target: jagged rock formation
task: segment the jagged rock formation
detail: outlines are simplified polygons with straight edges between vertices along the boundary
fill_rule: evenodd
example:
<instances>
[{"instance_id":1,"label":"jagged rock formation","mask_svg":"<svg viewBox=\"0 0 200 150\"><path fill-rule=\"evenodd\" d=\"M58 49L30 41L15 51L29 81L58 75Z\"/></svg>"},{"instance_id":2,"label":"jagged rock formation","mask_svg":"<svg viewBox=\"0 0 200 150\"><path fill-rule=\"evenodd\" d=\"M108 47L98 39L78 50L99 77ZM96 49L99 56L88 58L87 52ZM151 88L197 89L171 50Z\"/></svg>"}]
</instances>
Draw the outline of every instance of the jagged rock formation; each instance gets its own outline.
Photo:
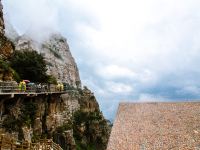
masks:
<instances>
[{"instance_id":1,"label":"jagged rock formation","mask_svg":"<svg viewBox=\"0 0 200 150\"><path fill-rule=\"evenodd\" d=\"M92 92L86 88L84 89L78 89L66 94L62 95L48 95L50 96L42 95L33 97L19 96L15 96L14 98L10 98L6 96L0 96L0 121L2 128L0 128L0 132L10 136L16 139L28 141L36 141L42 138L53 138L54 141L59 144L65 149L74 150L77 148L82 149L92 148L96 150L104 150L106 146L108 140L110 129L107 123L99 109L98 104Z\"/></svg>"},{"instance_id":2,"label":"jagged rock formation","mask_svg":"<svg viewBox=\"0 0 200 150\"><path fill-rule=\"evenodd\" d=\"M24 35L17 37L15 41L14 40L15 46L15 50L22 51L24 50L35 51L39 52L40 50L40 48L39 43L38 43L30 38L28 35Z\"/></svg>"},{"instance_id":3,"label":"jagged rock formation","mask_svg":"<svg viewBox=\"0 0 200 150\"><path fill-rule=\"evenodd\" d=\"M79 87L81 86L81 83L77 66L71 54L69 47L65 38L59 34L53 34L48 38L50 39L45 40L42 44L35 41L28 36L26 35L21 36L15 41L16 50L33 50L37 51L43 55L46 61L47 66L48 70L47 73L54 76L59 81L69 84L70 86Z\"/></svg>"},{"instance_id":4,"label":"jagged rock formation","mask_svg":"<svg viewBox=\"0 0 200 150\"><path fill-rule=\"evenodd\" d=\"M6 38L3 34L0 33L0 59L6 60L11 58L11 56L14 50L14 46L10 40Z\"/></svg>"},{"instance_id":5,"label":"jagged rock formation","mask_svg":"<svg viewBox=\"0 0 200 150\"><path fill-rule=\"evenodd\" d=\"M42 44L42 47L41 52L44 56L48 65L48 73L52 75L62 82L65 82L72 86L79 87L81 86L81 84L79 76L78 69L73 57L72 56L68 45L66 39L59 34L53 34L49 39Z\"/></svg>"}]
</instances>

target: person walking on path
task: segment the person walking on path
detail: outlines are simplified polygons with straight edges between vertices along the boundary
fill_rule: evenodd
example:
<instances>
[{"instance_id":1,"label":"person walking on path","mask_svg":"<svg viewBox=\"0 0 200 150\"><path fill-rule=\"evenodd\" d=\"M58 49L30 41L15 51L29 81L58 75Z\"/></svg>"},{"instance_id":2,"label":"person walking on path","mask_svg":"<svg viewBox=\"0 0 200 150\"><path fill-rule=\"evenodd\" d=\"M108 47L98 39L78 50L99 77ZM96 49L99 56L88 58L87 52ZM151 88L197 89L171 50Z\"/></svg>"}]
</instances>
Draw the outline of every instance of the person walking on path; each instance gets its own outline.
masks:
<instances>
[{"instance_id":1,"label":"person walking on path","mask_svg":"<svg viewBox=\"0 0 200 150\"><path fill-rule=\"evenodd\" d=\"M20 82L18 86L18 89L20 93L22 89L22 82Z\"/></svg>"},{"instance_id":2,"label":"person walking on path","mask_svg":"<svg viewBox=\"0 0 200 150\"><path fill-rule=\"evenodd\" d=\"M60 83L60 91L63 91L64 90L64 86L63 83Z\"/></svg>"},{"instance_id":3,"label":"person walking on path","mask_svg":"<svg viewBox=\"0 0 200 150\"><path fill-rule=\"evenodd\" d=\"M23 81L22 82L21 90L24 92L26 91L26 83L27 82Z\"/></svg>"},{"instance_id":4,"label":"person walking on path","mask_svg":"<svg viewBox=\"0 0 200 150\"><path fill-rule=\"evenodd\" d=\"M20 92L23 92L21 91L25 92L26 90L26 82L22 81L20 82L18 87Z\"/></svg>"}]
</instances>

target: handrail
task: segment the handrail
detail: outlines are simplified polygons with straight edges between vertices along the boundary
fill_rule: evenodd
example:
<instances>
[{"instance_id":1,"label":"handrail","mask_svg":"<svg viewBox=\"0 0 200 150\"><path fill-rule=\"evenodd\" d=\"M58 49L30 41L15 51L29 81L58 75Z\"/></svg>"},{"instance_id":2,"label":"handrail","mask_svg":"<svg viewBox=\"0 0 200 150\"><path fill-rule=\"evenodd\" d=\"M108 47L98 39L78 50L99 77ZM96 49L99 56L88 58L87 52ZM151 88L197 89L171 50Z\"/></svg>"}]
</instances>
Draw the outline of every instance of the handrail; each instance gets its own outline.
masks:
<instances>
[{"instance_id":1,"label":"handrail","mask_svg":"<svg viewBox=\"0 0 200 150\"><path fill-rule=\"evenodd\" d=\"M75 90L68 90L64 88L64 89L59 88L57 85L53 84L37 84L29 85L27 84L25 88L20 88L19 85L13 82L0 82L0 94L3 93L18 93L18 94L22 93L26 94L27 92L27 94L36 93L61 93L66 92L73 91Z\"/></svg>"},{"instance_id":2,"label":"handrail","mask_svg":"<svg viewBox=\"0 0 200 150\"><path fill-rule=\"evenodd\" d=\"M38 141L40 142L35 143L31 143L18 141L10 140L10 139L3 136L1 136L0 141L0 149L17 150L63 150L60 146L59 144L54 143L52 139L45 139Z\"/></svg>"}]
</instances>

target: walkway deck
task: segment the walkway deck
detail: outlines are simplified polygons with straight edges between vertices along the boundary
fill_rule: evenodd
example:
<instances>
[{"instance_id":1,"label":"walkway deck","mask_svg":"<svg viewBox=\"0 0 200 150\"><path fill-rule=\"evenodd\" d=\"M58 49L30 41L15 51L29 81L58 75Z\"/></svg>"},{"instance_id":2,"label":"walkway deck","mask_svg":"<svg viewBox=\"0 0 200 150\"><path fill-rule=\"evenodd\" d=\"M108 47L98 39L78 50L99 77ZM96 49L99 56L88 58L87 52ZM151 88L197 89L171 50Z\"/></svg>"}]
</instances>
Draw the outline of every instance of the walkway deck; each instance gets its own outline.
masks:
<instances>
[{"instance_id":1,"label":"walkway deck","mask_svg":"<svg viewBox=\"0 0 200 150\"><path fill-rule=\"evenodd\" d=\"M19 95L24 96L31 97L43 95L47 95L60 94L65 94L69 92L70 91L63 91L61 92L38 92L40 93L32 92L21 92L7 93L0 93L0 97L4 96L5 98L5 96L8 97L14 98L14 97Z\"/></svg>"},{"instance_id":2,"label":"walkway deck","mask_svg":"<svg viewBox=\"0 0 200 150\"><path fill-rule=\"evenodd\" d=\"M75 91L76 90L64 90L58 89L56 85L53 84L49 85L45 84L41 84L42 85L38 86L40 84L35 84L34 86L27 86L26 90L19 90L18 84L11 82L0 82L0 96L6 96L13 97L17 95L31 96L46 95L59 94L63 94Z\"/></svg>"},{"instance_id":3,"label":"walkway deck","mask_svg":"<svg viewBox=\"0 0 200 150\"><path fill-rule=\"evenodd\" d=\"M121 103L119 106L116 118L113 126L108 145L107 150L170 150L194 150L200 149L200 102L178 102L176 103Z\"/></svg>"}]
</instances>

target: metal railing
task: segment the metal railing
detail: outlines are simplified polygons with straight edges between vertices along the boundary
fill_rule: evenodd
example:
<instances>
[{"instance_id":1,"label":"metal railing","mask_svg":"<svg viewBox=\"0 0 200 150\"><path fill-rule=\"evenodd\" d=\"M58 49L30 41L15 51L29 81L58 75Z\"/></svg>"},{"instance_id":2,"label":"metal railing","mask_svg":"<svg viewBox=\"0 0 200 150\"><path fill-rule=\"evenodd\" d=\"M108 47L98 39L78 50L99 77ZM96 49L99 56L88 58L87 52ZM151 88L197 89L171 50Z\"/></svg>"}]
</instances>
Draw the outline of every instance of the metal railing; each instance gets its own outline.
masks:
<instances>
[{"instance_id":1,"label":"metal railing","mask_svg":"<svg viewBox=\"0 0 200 150\"><path fill-rule=\"evenodd\" d=\"M35 143L22 142L20 141L10 140L10 139L3 136L1 136L0 143L0 150L6 150L4 149L9 150L63 150L59 145L59 144L54 143L52 139L48 139L40 140L39 142Z\"/></svg>"},{"instance_id":2,"label":"metal railing","mask_svg":"<svg viewBox=\"0 0 200 150\"><path fill-rule=\"evenodd\" d=\"M38 83L40 84L35 84L35 83L31 85L27 84L26 85L23 89L23 87L19 87L19 85L15 82L0 82L0 93L54 93L54 92L58 93L63 92L61 93L66 92L70 90L62 89L56 85L52 84L44 84Z\"/></svg>"}]
</instances>

